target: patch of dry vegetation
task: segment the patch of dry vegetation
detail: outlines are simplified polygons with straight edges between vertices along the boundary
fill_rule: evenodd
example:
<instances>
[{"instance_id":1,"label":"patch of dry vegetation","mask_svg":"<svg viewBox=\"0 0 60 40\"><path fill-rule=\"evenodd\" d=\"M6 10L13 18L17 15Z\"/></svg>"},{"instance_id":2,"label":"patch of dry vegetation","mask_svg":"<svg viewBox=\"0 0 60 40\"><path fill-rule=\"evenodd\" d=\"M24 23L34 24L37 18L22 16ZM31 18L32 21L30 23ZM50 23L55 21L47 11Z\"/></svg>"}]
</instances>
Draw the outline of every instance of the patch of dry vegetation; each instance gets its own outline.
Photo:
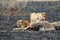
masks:
<instances>
[{"instance_id":1,"label":"patch of dry vegetation","mask_svg":"<svg viewBox=\"0 0 60 40\"><path fill-rule=\"evenodd\" d=\"M16 7L12 8L14 7L8 7L6 8L5 8L1 11L3 12L0 12L1 15L15 15L13 16L18 15L25 15L25 11L24 10L20 10L20 9Z\"/></svg>"}]
</instances>

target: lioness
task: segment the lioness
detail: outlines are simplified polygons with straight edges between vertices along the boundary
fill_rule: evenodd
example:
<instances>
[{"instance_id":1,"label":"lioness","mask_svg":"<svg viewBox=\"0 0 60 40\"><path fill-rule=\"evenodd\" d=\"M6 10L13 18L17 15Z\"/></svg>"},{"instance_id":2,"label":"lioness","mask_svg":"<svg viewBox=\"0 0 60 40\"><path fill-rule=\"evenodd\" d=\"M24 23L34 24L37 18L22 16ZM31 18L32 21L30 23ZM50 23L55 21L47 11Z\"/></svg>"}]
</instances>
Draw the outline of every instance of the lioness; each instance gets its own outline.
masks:
<instances>
[{"instance_id":1,"label":"lioness","mask_svg":"<svg viewBox=\"0 0 60 40\"><path fill-rule=\"evenodd\" d=\"M25 20L18 20L16 23L19 28L22 29L23 29L29 26L30 22L29 22Z\"/></svg>"}]
</instances>

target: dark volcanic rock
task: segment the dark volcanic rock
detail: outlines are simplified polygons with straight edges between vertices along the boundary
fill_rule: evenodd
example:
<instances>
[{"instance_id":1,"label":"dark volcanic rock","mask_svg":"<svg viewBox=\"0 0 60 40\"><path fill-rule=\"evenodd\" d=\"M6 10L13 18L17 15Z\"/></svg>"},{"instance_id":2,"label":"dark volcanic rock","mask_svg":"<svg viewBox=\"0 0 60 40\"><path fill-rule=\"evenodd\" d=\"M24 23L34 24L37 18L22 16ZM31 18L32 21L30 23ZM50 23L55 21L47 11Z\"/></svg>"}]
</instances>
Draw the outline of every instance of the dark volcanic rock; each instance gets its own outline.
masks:
<instances>
[{"instance_id":1,"label":"dark volcanic rock","mask_svg":"<svg viewBox=\"0 0 60 40\"><path fill-rule=\"evenodd\" d=\"M56 31L24 31L12 32L12 31L0 32L0 40L60 40L60 30Z\"/></svg>"}]
</instances>

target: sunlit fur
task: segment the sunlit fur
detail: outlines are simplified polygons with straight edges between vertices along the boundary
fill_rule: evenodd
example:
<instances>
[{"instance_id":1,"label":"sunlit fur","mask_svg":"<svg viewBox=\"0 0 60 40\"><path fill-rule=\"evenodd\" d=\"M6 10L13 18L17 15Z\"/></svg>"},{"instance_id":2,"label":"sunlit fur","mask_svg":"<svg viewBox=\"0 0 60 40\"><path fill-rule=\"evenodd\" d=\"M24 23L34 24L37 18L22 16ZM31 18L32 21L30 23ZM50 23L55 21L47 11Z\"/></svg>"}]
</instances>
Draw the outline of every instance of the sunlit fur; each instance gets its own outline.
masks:
<instances>
[{"instance_id":1,"label":"sunlit fur","mask_svg":"<svg viewBox=\"0 0 60 40\"><path fill-rule=\"evenodd\" d=\"M20 29L23 29L29 26L30 22L29 22L25 20L18 20L16 23Z\"/></svg>"},{"instance_id":2,"label":"sunlit fur","mask_svg":"<svg viewBox=\"0 0 60 40\"><path fill-rule=\"evenodd\" d=\"M40 13L31 13L30 16L30 21L33 22L38 22L43 20L44 22L46 18L46 13L44 12Z\"/></svg>"}]
</instances>

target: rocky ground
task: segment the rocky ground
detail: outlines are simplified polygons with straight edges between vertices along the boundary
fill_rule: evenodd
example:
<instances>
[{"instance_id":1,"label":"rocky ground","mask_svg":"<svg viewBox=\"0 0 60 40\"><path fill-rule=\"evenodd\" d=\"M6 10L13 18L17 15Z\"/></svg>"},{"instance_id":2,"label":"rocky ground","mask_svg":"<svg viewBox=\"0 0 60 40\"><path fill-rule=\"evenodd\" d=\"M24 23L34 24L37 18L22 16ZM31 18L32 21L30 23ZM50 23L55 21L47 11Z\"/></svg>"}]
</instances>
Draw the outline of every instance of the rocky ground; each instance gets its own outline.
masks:
<instances>
[{"instance_id":1,"label":"rocky ground","mask_svg":"<svg viewBox=\"0 0 60 40\"><path fill-rule=\"evenodd\" d=\"M0 40L60 40L60 30L55 31L51 30L53 31L26 31L28 30L24 31L19 31L15 32L11 31L1 31L0 29Z\"/></svg>"}]
</instances>

